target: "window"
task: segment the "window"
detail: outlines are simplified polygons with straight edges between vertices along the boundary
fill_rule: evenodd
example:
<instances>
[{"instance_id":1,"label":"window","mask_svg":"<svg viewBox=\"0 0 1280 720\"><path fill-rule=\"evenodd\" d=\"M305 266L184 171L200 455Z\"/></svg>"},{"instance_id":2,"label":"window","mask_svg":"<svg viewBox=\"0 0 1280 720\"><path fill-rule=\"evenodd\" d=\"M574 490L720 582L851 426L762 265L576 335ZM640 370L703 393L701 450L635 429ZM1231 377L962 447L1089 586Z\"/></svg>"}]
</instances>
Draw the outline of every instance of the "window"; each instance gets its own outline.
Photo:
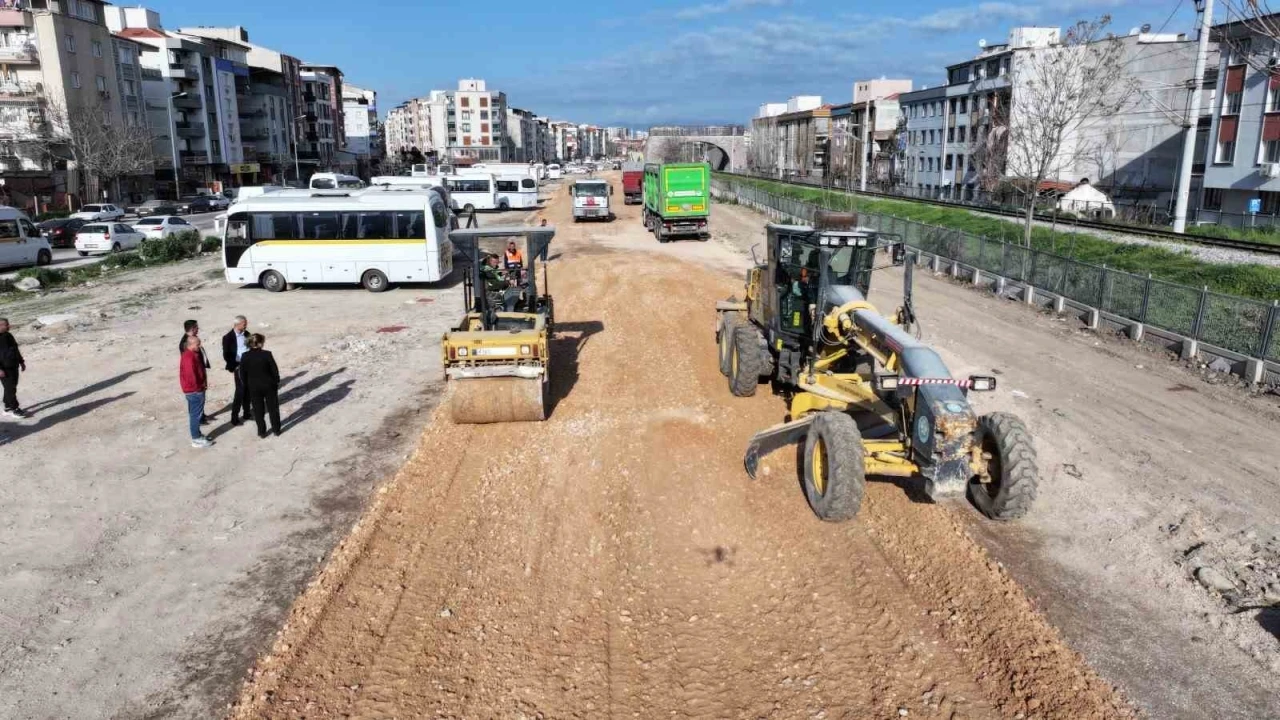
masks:
<instances>
[{"instance_id":1,"label":"window","mask_svg":"<svg viewBox=\"0 0 1280 720\"><path fill-rule=\"evenodd\" d=\"M465 97L460 98L460 107L470 107L469 100L471 98L463 96Z\"/></svg>"},{"instance_id":2,"label":"window","mask_svg":"<svg viewBox=\"0 0 1280 720\"><path fill-rule=\"evenodd\" d=\"M1280 192L1263 191L1259 194L1262 201L1261 213L1269 215L1275 215L1280 214Z\"/></svg>"},{"instance_id":3,"label":"window","mask_svg":"<svg viewBox=\"0 0 1280 720\"><path fill-rule=\"evenodd\" d=\"M395 231L394 238L399 239L421 239L426 237L424 212L394 212Z\"/></svg>"},{"instance_id":4,"label":"window","mask_svg":"<svg viewBox=\"0 0 1280 720\"><path fill-rule=\"evenodd\" d=\"M1210 210L1220 211L1222 207L1223 191L1221 188L1205 188L1203 196L1203 204L1205 209Z\"/></svg>"},{"instance_id":5,"label":"window","mask_svg":"<svg viewBox=\"0 0 1280 720\"><path fill-rule=\"evenodd\" d=\"M299 239L297 224L297 216L293 213L252 213L252 235L255 240L276 239Z\"/></svg>"},{"instance_id":6,"label":"window","mask_svg":"<svg viewBox=\"0 0 1280 720\"><path fill-rule=\"evenodd\" d=\"M480 119L485 120L489 119L489 111L487 110L481 110L480 113Z\"/></svg>"},{"instance_id":7,"label":"window","mask_svg":"<svg viewBox=\"0 0 1280 720\"><path fill-rule=\"evenodd\" d=\"M430 206L434 223L436 227L443 230L447 228L449 220L449 214L443 203L438 201L433 201Z\"/></svg>"},{"instance_id":8,"label":"window","mask_svg":"<svg viewBox=\"0 0 1280 720\"><path fill-rule=\"evenodd\" d=\"M127 65L134 65L134 57L132 49L127 46L121 46L118 51L118 56L121 63Z\"/></svg>"},{"instance_id":9,"label":"window","mask_svg":"<svg viewBox=\"0 0 1280 720\"><path fill-rule=\"evenodd\" d=\"M960 114L964 114L968 112L968 97L961 97L959 100L959 107L958 111Z\"/></svg>"},{"instance_id":10,"label":"window","mask_svg":"<svg viewBox=\"0 0 1280 720\"><path fill-rule=\"evenodd\" d=\"M302 234L304 238L319 240L340 239L339 213L333 212L300 212L302 223Z\"/></svg>"},{"instance_id":11,"label":"window","mask_svg":"<svg viewBox=\"0 0 1280 720\"><path fill-rule=\"evenodd\" d=\"M490 129L490 127L488 123L481 123L481 132L484 133L489 133Z\"/></svg>"},{"instance_id":12,"label":"window","mask_svg":"<svg viewBox=\"0 0 1280 720\"><path fill-rule=\"evenodd\" d=\"M76 53L76 45L75 38L73 34L68 33L65 38L66 48L67 52L72 53Z\"/></svg>"},{"instance_id":13,"label":"window","mask_svg":"<svg viewBox=\"0 0 1280 720\"><path fill-rule=\"evenodd\" d=\"M536 189L536 182L531 178L523 178L520 184L523 189L530 190Z\"/></svg>"},{"instance_id":14,"label":"window","mask_svg":"<svg viewBox=\"0 0 1280 720\"><path fill-rule=\"evenodd\" d=\"M1230 140L1226 140L1220 139L1217 148L1217 154L1215 162L1220 163L1229 163L1233 162L1234 156L1235 143L1234 139Z\"/></svg>"},{"instance_id":15,"label":"window","mask_svg":"<svg viewBox=\"0 0 1280 720\"><path fill-rule=\"evenodd\" d=\"M1263 141L1262 163L1280 163L1280 140Z\"/></svg>"},{"instance_id":16,"label":"window","mask_svg":"<svg viewBox=\"0 0 1280 720\"><path fill-rule=\"evenodd\" d=\"M952 115L956 114L957 108L957 99L952 97L949 101L948 114Z\"/></svg>"},{"instance_id":17,"label":"window","mask_svg":"<svg viewBox=\"0 0 1280 720\"><path fill-rule=\"evenodd\" d=\"M470 123L465 123L461 123L461 131L465 133L469 133L471 131L471 127Z\"/></svg>"},{"instance_id":18,"label":"window","mask_svg":"<svg viewBox=\"0 0 1280 720\"><path fill-rule=\"evenodd\" d=\"M489 98L481 96L479 100L480 107L488 107L489 103Z\"/></svg>"},{"instance_id":19,"label":"window","mask_svg":"<svg viewBox=\"0 0 1280 720\"><path fill-rule=\"evenodd\" d=\"M69 14L84 20L93 21L97 19L95 12L94 4L88 0L69 0Z\"/></svg>"},{"instance_id":20,"label":"window","mask_svg":"<svg viewBox=\"0 0 1280 720\"><path fill-rule=\"evenodd\" d=\"M1235 92L1233 93L1228 93L1224 95L1224 104L1222 114L1227 115L1239 115L1242 104L1242 92Z\"/></svg>"},{"instance_id":21,"label":"window","mask_svg":"<svg viewBox=\"0 0 1280 720\"><path fill-rule=\"evenodd\" d=\"M71 74L71 83L73 88L78 89L81 87L81 83L80 76L79 72L73 71Z\"/></svg>"},{"instance_id":22,"label":"window","mask_svg":"<svg viewBox=\"0 0 1280 720\"><path fill-rule=\"evenodd\" d=\"M100 75L95 77L95 81L96 87L99 92L106 92L107 88L106 82L106 78Z\"/></svg>"},{"instance_id":23,"label":"window","mask_svg":"<svg viewBox=\"0 0 1280 720\"><path fill-rule=\"evenodd\" d=\"M471 111L461 111L461 120L470 120L472 115Z\"/></svg>"},{"instance_id":24,"label":"window","mask_svg":"<svg viewBox=\"0 0 1280 720\"><path fill-rule=\"evenodd\" d=\"M102 51L102 46L100 42L95 40L91 42L91 52L94 57L100 58L103 56Z\"/></svg>"},{"instance_id":25,"label":"window","mask_svg":"<svg viewBox=\"0 0 1280 720\"><path fill-rule=\"evenodd\" d=\"M947 133L947 142L955 142L955 129L953 126L952 128L948 128Z\"/></svg>"},{"instance_id":26,"label":"window","mask_svg":"<svg viewBox=\"0 0 1280 720\"><path fill-rule=\"evenodd\" d=\"M1248 37L1238 39L1231 43L1232 46L1230 56L1229 65L1240 65L1246 63L1251 51L1251 47L1252 39Z\"/></svg>"},{"instance_id":27,"label":"window","mask_svg":"<svg viewBox=\"0 0 1280 720\"><path fill-rule=\"evenodd\" d=\"M966 126L958 126L958 142L962 143L966 142Z\"/></svg>"},{"instance_id":28,"label":"window","mask_svg":"<svg viewBox=\"0 0 1280 720\"><path fill-rule=\"evenodd\" d=\"M123 85L126 96L136 96L136 86L134 81L130 80L124 80Z\"/></svg>"},{"instance_id":29,"label":"window","mask_svg":"<svg viewBox=\"0 0 1280 720\"><path fill-rule=\"evenodd\" d=\"M1266 112L1280 112L1280 87L1273 86L1268 90L1267 107Z\"/></svg>"},{"instance_id":30,"label":"window","mask_svg":"<svg viewBox=\"0 0 1280 720\"><path fill-rule=\"evenodd\" d=\"M953 170L953 155L948 153L945 157L945 170Z\"/></svg>"},{"instance_id":31,"label":"window","mask_svg":"<svg viewBox=\"0 0 1280 720\"><path fill-rule=\"evenodd\" d=\"M488 193L491 189L489 180L484 178L455 178L448 181L449 189L453 192L481 192Z\"/></svg>"}]
</instances>

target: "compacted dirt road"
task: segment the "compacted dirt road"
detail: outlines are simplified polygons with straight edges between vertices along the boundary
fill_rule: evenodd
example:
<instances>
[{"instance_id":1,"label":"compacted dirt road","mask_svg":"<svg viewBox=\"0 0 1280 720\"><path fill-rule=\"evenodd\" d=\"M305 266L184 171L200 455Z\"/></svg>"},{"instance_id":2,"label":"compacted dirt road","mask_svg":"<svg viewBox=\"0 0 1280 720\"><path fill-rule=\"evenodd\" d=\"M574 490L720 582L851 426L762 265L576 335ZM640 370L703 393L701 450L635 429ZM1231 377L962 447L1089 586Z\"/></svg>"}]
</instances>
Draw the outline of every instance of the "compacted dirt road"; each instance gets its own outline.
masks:
<instances>
[{"instance_id":1,"label":"compacted dirt road","mask_svg":"<svg viewBox=\"0 0 1280 720\"><path fill-rule=\"evenodd\" d=\"M290 614L272 653L259 662L234 713L239 718L580 717L1011 717L1110 718L1134 714L1124 700L1061 641L1007 574L966 534L960 512L921 502L908 487L874 483L857 521L838 525L820 523L806 507L789 454L771 456L760 481L749 481L740 463L747 438L781 418L784 404L764 391L752 399L732 398L716 368L712 306L739 287L719 266L732 267L735 251L716 242L660 245L640 227L637 208L623 207L612 225L572 225L562 193L544 211L558 229L550 272L558 323L553 356L553 412L547 422L456 427L438 410L413 457L387 485Z\"/></svg>"}]
</instances>

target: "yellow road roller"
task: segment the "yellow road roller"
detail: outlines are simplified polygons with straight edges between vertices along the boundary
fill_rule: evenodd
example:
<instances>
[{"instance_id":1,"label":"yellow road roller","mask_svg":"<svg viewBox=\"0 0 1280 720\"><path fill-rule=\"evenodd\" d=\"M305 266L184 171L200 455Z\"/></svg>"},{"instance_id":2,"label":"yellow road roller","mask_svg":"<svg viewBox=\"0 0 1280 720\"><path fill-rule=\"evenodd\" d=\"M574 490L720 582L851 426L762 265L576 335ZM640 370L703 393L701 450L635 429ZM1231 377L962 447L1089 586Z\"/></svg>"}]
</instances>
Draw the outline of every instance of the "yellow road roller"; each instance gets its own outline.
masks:
<instances>
[{"instance_id":1,"label":"yellow road roller","mask_svg":"<svg viewBox=\"0 0 1280 720\"><path fill-rule=\"evenodd\" d=\"M543 421L546 417L550 362L549 341L554 325L553 300L547 289L546 252L555 233L554 227L511 226L452 230L449 238L463 256L465 316L443 336L442 346L444 373L450 389L449 402L453 422L468 424L529 421ZM542 261L542 283L539 287L536 269Z\"/></svg>"}]
</instances>

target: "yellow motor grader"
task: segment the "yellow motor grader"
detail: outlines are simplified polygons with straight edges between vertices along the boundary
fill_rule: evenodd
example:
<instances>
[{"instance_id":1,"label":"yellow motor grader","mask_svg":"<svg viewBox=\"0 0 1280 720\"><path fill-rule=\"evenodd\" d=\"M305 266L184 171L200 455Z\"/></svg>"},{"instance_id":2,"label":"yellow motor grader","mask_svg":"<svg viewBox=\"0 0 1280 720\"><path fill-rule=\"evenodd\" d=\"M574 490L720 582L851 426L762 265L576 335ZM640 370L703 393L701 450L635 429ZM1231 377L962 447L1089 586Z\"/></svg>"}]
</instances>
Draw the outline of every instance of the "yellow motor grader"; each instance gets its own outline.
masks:
<instances>
[{"instance_id":1,"label":"yellow motor grader","mask_svg":"<svg viewBox=\"0 0 1280 720\"><path fill-rule=\"evenodd\" d=\"M867 475L923 478L923 489L932 499L968 495L979 510L992 519L1013 519L1026 513L1036 497L1038 481L1035 452L1025 425L1013 415L998 412L978 417L968 402L968 392L995 390L995 377L954 378L938 354L913 335L912 264L906 263L906 248L898 236L857 227L856 214L819 213L813 226L767 225L767 257L748 272L744 300L733 298L717 303L717 338L720 366L734 396L752 396L764 380L790 402L787 421L756 434L749 443L744 461L748 474L755 479L761 456L798 442L804 492L812 509L824 521L852 519L860 509ZM904 265L903 303L892 320L881 315L867 300L873 272L879 257L886 257L886 266Z\"/></svg>"},{"instance_id":2,"label":"yellow motor grader","mask_svg":"<svg viewBox=\"0 0 1280 720\"><path fill-rule=\"evenodd\" d=\"M554 327L553 299L547 290L546 263L547 249L555 233L554 227L513 226L451 230L450 241L465 255L464 298L467 310L461 322L444 335L442 348L445 377L451 388L449 403L453 421L470 424L545 420L550 366L549 339ZM523 256L520 263L507 263L503 250L511 240L517 243ZM537 283L537 263L542 260L542 286ZM488 271L484 265L492 258L497 260Z\"/></svg>"}]
</instances>

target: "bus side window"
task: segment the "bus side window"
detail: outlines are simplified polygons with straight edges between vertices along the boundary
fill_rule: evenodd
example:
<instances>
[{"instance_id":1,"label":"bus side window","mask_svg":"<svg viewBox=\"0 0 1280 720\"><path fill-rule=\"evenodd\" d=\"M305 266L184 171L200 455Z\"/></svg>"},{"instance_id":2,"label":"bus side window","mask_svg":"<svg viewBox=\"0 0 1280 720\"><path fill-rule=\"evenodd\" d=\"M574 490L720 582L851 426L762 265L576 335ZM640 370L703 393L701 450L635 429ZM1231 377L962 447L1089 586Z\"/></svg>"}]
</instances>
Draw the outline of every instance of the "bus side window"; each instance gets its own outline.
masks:
<instances>
[{"instance_id":1,"label":"bus side window","mask_svg":"<svg viewBox=\"0 0 1280 720\"><path fill-rule=\"evenodd\" d=\"M387 239L392 237L392 222L390 213L374 212L360 213L360 230L359 235L360 239Z\"/></svg>"},{"instance_id":2,"label":"bus side window","mask_svg":"<svg viewBox=\"0 0 1280 720\"><path fill-rule=\"evenodd\" d=\"M312 189L335 189L335 183L332 179L326 178L317 178L312 181L311 186Z\"/></svg>"},{"instance_id":3,"label":"bus side window","mask_svg":"<svg viewBox=\"0 0 1280 720\"><path fill-rule=\"evenodd\" d=\"M226 234L226 246L237 246L241 247L251 245L250 241L249 224L247 220L240 219L233 220L228 223Z\"/></svg>"},{"instance_id":4,"label":"bus side window","mask_svg":"<svg viewBox=\"0 0 1280 720\"><path fill-rule=\"evenodd\" d=\"M396 224L396 239L422 239L426 237L424 212L399 212L395 214Z\"/></svg>"},{"instance_id":5,"label":"bus side window","mask_svg":"<svg viewBox=\"0 0 1280 720\"><path fill-rule=\"evenodd\" d=\"M331 212L309 212L302 214L303 237L307 239L338 239L339 235L338 214Z\"/></svg>"}]
</instances>

